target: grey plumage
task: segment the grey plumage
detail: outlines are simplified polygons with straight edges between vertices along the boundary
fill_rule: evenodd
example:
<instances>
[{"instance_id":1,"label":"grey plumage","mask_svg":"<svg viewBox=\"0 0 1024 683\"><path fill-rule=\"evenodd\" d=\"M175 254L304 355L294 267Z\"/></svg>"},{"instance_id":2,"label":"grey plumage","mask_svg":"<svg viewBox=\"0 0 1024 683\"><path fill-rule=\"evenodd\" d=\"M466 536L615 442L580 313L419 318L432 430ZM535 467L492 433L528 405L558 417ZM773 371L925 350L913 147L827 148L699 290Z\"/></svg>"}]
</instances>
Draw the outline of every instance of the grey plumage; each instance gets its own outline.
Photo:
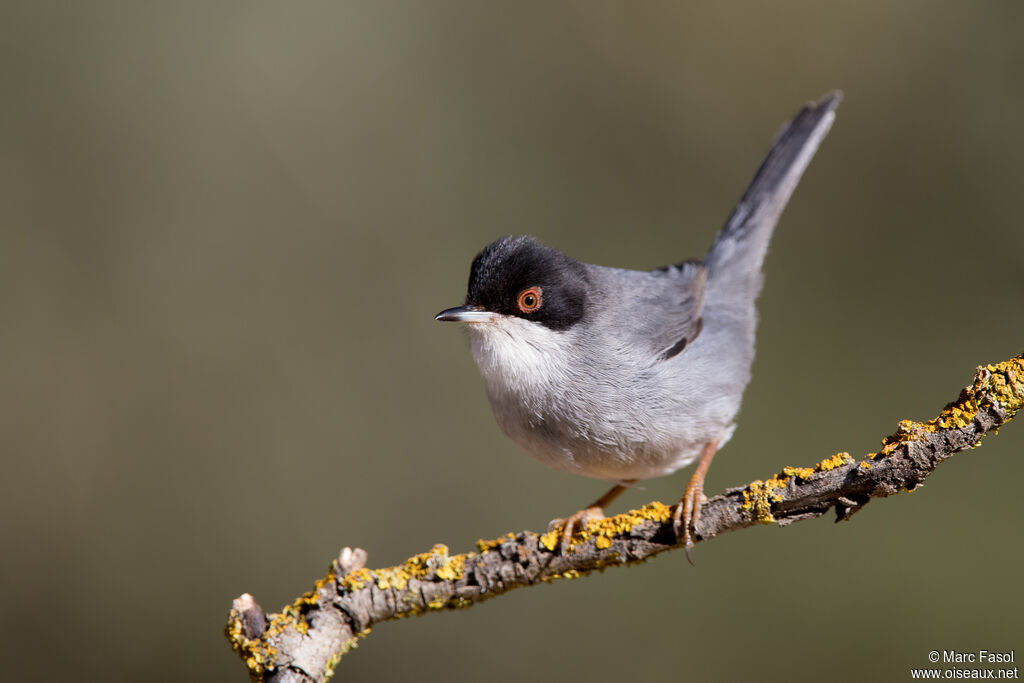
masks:
<instances>
[{"instance_id":1,"label":"grey plumage","mask_svg":"<svg viewBox=\"0 0 1024 683\"><path fill-rule=\"evenodd\" d=\"M438 319L474 322L468 326L472 354L483 376L495 417L504 432L535 458L556 469L613 481L649 478L669 474L694 461L709 441L722 445L731 434L753 361L756 318L754 304L761 286L761 267L774 226L813 154L831 126L841 94L833 93L803 108L783 130L705 258L645 272L583 264L525 237L504 238L484 249L474 263L466 306L440 313ZM538 310L524 310L520 297L532 286L537 297Z\"/></svg>"}]
</instances>

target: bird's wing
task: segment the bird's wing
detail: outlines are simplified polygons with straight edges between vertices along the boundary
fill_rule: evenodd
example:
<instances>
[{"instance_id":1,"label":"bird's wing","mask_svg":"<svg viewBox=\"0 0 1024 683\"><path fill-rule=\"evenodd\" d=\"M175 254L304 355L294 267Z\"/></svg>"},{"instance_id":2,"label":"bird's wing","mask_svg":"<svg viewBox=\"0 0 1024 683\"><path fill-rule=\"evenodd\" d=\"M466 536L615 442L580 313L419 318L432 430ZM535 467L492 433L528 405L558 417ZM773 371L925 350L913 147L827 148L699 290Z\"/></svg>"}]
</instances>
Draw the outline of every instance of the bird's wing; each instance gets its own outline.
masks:
<instances>
[{"instance_id":1,"label":"bird's wing","mask_svg":"<svg viewBox=\"0 0 1024 683\"><path fill-rule=\"evenodd\" d=\"M640 298L649 300L636 302L641 305L637 310L653 310L659 313L645 320L636 330L649 345L652 352L661 360L667 360L677 355L696 339L702 328L702 313L707 272L706 267L700 261L687 261L680 264L664 267L646 274L651 285Z\"/></svg>"}]
</instances>

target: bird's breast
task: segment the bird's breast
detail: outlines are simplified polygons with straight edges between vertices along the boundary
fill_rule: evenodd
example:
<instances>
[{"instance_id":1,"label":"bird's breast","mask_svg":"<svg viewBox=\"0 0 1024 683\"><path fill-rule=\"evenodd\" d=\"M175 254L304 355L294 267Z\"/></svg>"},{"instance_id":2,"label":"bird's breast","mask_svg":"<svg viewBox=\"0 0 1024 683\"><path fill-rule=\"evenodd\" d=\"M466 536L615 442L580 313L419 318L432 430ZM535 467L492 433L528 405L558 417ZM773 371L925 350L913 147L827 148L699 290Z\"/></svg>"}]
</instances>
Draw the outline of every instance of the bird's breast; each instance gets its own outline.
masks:
<instances>
[{"instance_id":1,"label":"bird's breast","mask_svg":"<svg viewBox=\"0 0 1024 683\"><path fill-rule=\"evenodd\" d=\"M695 407L681 404L687 400L661 368L633 367L614 354L585 346L569 332L552 331L518 318L470 327L471 352L483 376L494 415L502 431L530 455L554 469L610 480L651 478L668 474L691 462L698 455L709 431L718 428L701 419Z\"/></svg>"}]
</instances>

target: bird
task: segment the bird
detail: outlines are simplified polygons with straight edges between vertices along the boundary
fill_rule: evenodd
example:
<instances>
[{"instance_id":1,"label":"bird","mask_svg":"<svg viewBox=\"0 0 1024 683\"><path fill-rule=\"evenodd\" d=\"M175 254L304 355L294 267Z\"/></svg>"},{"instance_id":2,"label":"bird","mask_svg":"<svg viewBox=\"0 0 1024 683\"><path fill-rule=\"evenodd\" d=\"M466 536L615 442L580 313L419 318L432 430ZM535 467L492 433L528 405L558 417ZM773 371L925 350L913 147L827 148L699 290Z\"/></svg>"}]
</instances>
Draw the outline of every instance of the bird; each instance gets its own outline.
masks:
<instances>
[{"instance_id":1,"label":"bird","mask_svg":"<svg viewBox=\"0 0 1024 683\"><path fill-rule=\"evenodd\" d=\"M717 451L730 440L754 359L757 316L755 303L763 284L762 266L773 230L801 177L832 124L843 93L837 90L803 106L778 134L773 145L704 257L644 271L585 264L527 235L505 236L484 247L472 260L465 304L438 312L436 320L466 324L472 356L481 373L493 414L501 430L530 456L554 469L613 482L607 493L569 517L551 521L563 525L560 552L570 553L573 533L590 519L603 517L603 510L635 481L664 476L698 462L671 519L677 543L683 545L688 561L697 537L705 475Z\"/></svg>"}]
</instances>

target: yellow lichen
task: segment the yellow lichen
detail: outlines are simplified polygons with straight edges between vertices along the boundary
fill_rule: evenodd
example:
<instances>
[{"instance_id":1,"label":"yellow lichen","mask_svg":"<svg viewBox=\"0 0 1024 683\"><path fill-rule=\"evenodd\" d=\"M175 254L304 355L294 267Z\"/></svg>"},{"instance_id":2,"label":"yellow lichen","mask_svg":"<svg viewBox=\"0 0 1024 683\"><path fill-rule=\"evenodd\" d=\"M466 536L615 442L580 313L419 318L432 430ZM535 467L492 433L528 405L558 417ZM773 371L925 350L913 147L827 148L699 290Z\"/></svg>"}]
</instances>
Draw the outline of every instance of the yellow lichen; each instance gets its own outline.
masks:
<instances>
[{"instance_id":1,"label":"yellow lichen","mask_svg":"<svg viewBox=\"0 0 1024 683\"><path fill-rule=\"evenodd\" d=\"M849 453L841 452L819 462L814 468L814 472L821 472L830 471L846 465L852 464L854 462Z\"/></svg>"},{"instance_id":2,"label":"yellow lichen","mask_svg":"<svg viewBox=\"0 0 1024 683\"><path fill-rule=\"evenodd\" d=\"M301 615L298 605L305 600L305 595L283 609L281 613L267 615L267 629L257 638L245 638L241 621L241 616L232 611L226 630L226 634L233 648L241 657L253 680L257 680L268 670L274 666L279 652L273 644L280 635L287 630L292 629L304 634L308 632L309 625Z\"/></svg>"},{"instance_id":3,"label":"yellow lichen","mask_svg":"<svg viewBox=\"0 0 1024 683\"><path fill-rule=\"evenodd\" d=\"M882 449L876 453L869 453L858 466L865 470L871 468L871 461L892 453L903 444L943 430L968 426L984 406L996 403L1010 417L1024 406L1024 354L1004 362L979 368L973 384L962 391L958 400L946 406L935 419L924 422L903 419L898 423L896 433L882 440ZM790 479L807 480L816 473L828 471L854 463L848 453L839 453L820 462L812 468L796 467L784 467L782 472L768 480L752 482L743 492L744 501L739 508L746 511L753 510L761 523L773 523L775 519L771 512L771 503L781 501L780 489L784 488Z\"/></svg>"},{"instance_id":4,"label":"yellow lichen","mask_svg":"<svg viewBox=\"0 0 1024 683\"><path fill-rule=\"evenodd\" d=\"M344 576L338 581L339 587L350 591L362 589L368 583L373 580L373 576L370 570L365 568L360 568Z\"/></svg>"},{"instance_id":5,"label":"yellow lichen","mask_svg":"<svg viewBox=\"0 0 1024 683\"><path fill-rule=\"evenodd\" d=\"M665 522L671 514L671 508L659 502L652 502L639 509L632 510L615 516L587 520L586 524L577 528L569 544L570 549L593 538L598 549L605 549L609 547L613 538L619 535L630 532L638 525L646 521ZM553 552L559 545L564 533L564 525L559 525L546 533L541 535L538 540L540 546Z\"/></svg>"},{"instance_id":6,"label":"yellow lichen","mask_svg":"<svg viewBox=\"0 0 1024 683\"><path fill-rule=\"evenodd\" d=\"M325 665L324 681L330 680L333 676L337 665L343 656L352 649L358 646L358 637L354 637L343 643L340 649L331 655Z\"/></svg>"},{"instance_id":7,"label":"yellow lichen","mask_svg":"<svg viewBox=\"0 0 1024 683\"><path fill-rule=\"evenodd\" d=\"M265 672L277 654L277 650L262 638L249 639L245 637L240 615L233 611L225 629L225 633L234 651L239 655L249 672L251 679L256 680Z\"/></svg>"},{"instance_id":8,"label":"yellow lichen","mask_svg":"<svg viewBox=\"0 0 1024 683\"><path fill-rule=\"evenodd\" d=\"M1024 353L1022 355L1001 363L988 365L977 369L974 382L962 391L958 400L947 405L936 418L925 422L901 420L898 424L896 433L883 439L881 451L867 455L872 459L891 454L902 444L922 438L928 434L950 429L957 429L969 426L982 408L995 404L1010 418L1024 405Z\"/></svg>"},{"instance_id":9,"label":"yellow lichen","mask_svg":"<svg viewBox=\"0 0 1024 683\"><path fill-rule=\"evenodd\" d=\"M618 552L612 552L600 558L597 563L597 569L602 572L603 572L606 567L618 565L623 563L623 560Z\"/></svg>"},{"instance_id":10,"label":"yellow lichen","mask_svg":"<svg viewBox=\"0 0 1024 683\"><path fill-rule=\"evenodd\" d=\"M656 500L641 507L618 515L587 520L585 525L577 527L569 544L570 549L594 539L597 549L605 549L610 547L612 540L617 536L631 532L636 526L647 521L663 523L669 519L673 509ZM560 545L564 532L564 524L560 524L538 537L539 546L554 552Z\"/></svg>"},{"instance_id":11,"label":"yellow lichen","mask_svg":"<svg viewBox=\"0 0 1024 683\"><path fill-rule=\"evenodd\" d=\"M559 526L541 535L538 540L540 545L550 551L554 551L558 545L565 527Z\"/></svg>"},{"instance_id":12,"label":"yellow lichen","mask_svg":"<svg viewBox=\"0 0 1024 683\"><path fill-rule=\"evenodd\" d=\"M399 590L404 590L411 576L405 569L404 566L395 566L374 570L372 573L375 579L377 588L384 590L392 589Z\"/></svg>"},{"instance_id":13,"label":"yellow lichen","mask_svg":"<svg viewBox=\"0 0 1024 683\"><path fill-rule=\"evenodd\" d=\"M783 468L782 473L789 477L795 477L799 479L806 480L810 478L816 471L814 468L804 467L796 467L788 466Z\"/></svg>"},{"instance_id":14,"label":"yellow lichen","mask_svg":"<svg viewBox=\"0 0 1024 683\"><path fill-rule=\"evenodd\" d=\"M1014 413L1024 407L1024 355L1001 364L987 366L986 368L990 374L989 380L990 384L989 389L993 397L1004 411Z\"/></svg>"},{"instance_id":15,"label":"yellow lichen","mask_svg":"<svg viewBox=\"0 0 1024 683\"><path fill-rule=\"evenodd\" d=\"M848 453L841 452L819 462L813 467L784 467L782 471L765 481L759 480L750 483L742 492L744 500L740 506L741 510L754 512L758 521L765 524L770 524L776 522L771 510L772 503L782 501L779 491L785 488L790 480L809 480L814 474L833 470L839 467L852 464L853 460Z\"/></svg>"},{"instance_id":16,"label":"yellow lichen","mask_svg":"<svg viewBox=\"0 0 1024 683\"><path fill-rule=\"evenodd\" d=\"M765 524L770 524L776 521L771 512L771 503L781 501L781 496L775 491L785 487L788 477L781 478L773 477L766 481L757 480L749 484L743 491L744 502L740 505L740 509L746 511L753 510L758 521Z\"/></svg>"},{"instance_id":17,"label":"yellow lichen","mask_svg":"<svg viewBox=\"0 0 1024 683\"><path fill-rule=\"evenodd\" d=\"M479 553L484 553L495 549L509 541L514 541L516 537L514 533L509 533L496 539L490 540L476 540L476 547Z\"/></svg>"},{"instance_id":18,"label":"yellow lichen","mask_svg":"<svg viewBox=\"0 0 1024 683\"><path fill-rule=\"evenodd\" d=\"M451 557L446 557L444 562L437 567L436 572L437 577L444 580L456 580L462 578L464 569L465 559L465 555L458 555Z\"/></svg>"},{"instance_id":19,"label":"yellow lichen","mask_svg":"<svg viewBox=\"0 0 1024 683\"><path fill-rule=\"evenodd\" d=\"M401 565L373 570L371 574L375 580L377 587L382 590L392 589L401 591L405 589L411 579L429 579L432 575L445 580L454 580L462 577L466 555L450 556L448 547L442 544L437 544L430 551L413 556L407 560Z\"/></svg>"},{"instance_id":20,"label":"yellow lichen","mask_svg":"<svg viewBox=\"0 0 1024 683\"><path fill-rule=\"evenodd\" d=\"M329 573L328 575L317 580L314 584L313 590L305 593L294 601L291 605L285 608L285 612L290 610L294 615L300 614L304 606L309 606L317 604L319 592L332 581L334 580L333 574Z\"/></svg>"},{"instance_id":21,"label":"yellow lichen","mask_svg":"<svg viewBox=\"0 0 1024 683\"><path fill-rule=\"evenodd\" d=\"M581 572L578 570L572 569L563 572L546 576L540 578L541 582L548 583L563 579L568 579L570 580L578 578L586 574L586 572Z\"/></svg>"}]
</instances>

